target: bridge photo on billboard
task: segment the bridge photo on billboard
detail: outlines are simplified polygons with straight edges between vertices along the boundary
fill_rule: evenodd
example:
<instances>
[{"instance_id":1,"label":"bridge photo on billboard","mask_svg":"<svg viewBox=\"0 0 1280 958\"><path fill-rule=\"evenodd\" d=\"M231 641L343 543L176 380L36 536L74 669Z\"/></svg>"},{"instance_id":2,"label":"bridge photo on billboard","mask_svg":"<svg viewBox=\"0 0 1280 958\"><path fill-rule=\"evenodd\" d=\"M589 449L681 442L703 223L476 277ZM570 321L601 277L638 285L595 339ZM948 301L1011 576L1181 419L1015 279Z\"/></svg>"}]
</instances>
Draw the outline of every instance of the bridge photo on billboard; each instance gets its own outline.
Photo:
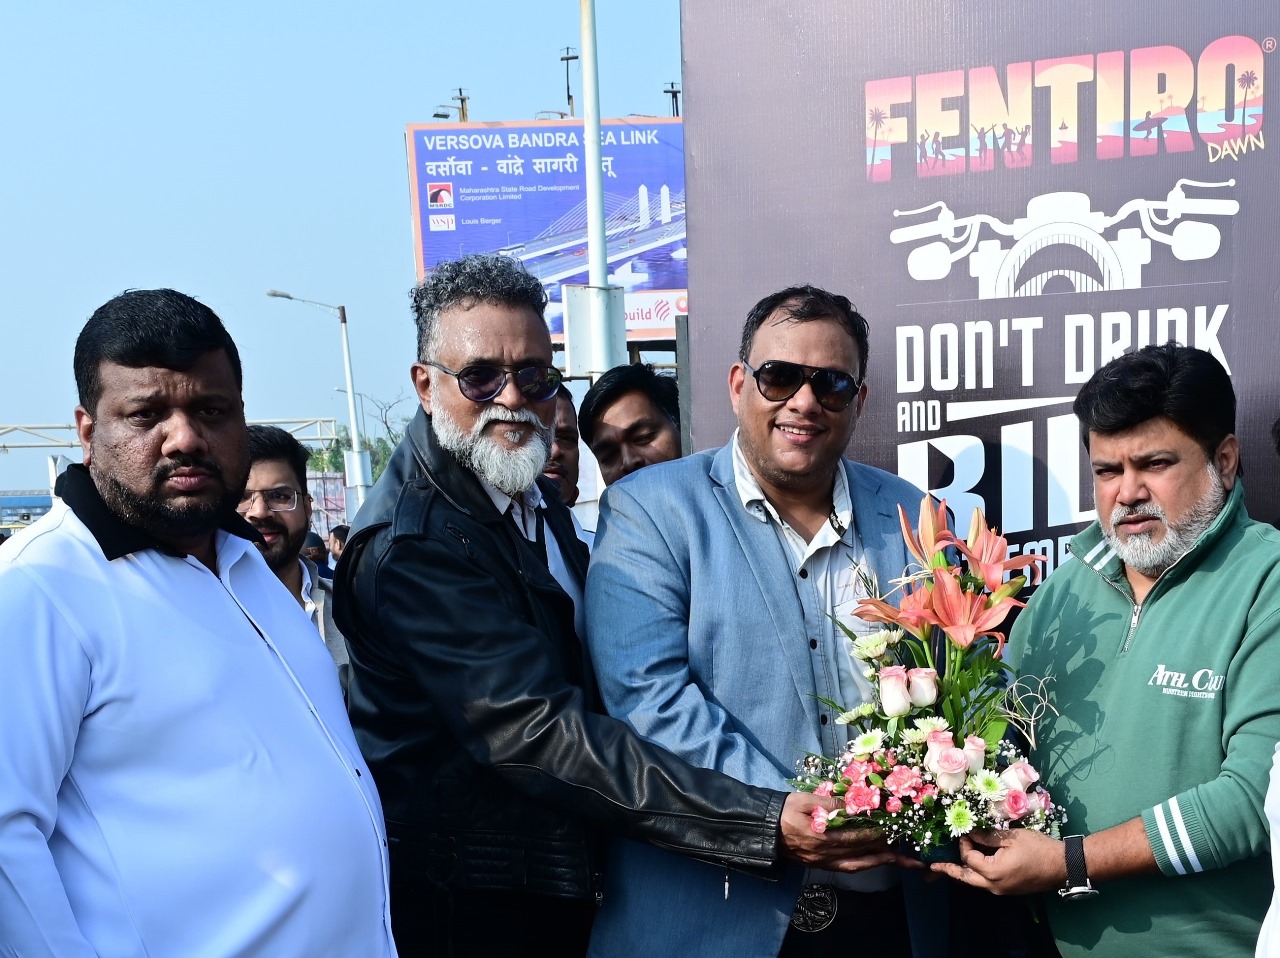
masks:
<instances>
[{"instance_id":1,"label":"bridge photo on billboard","mask_svg":"<svg viewBox=\"0 0 1280 958\"><path fill-rule=\"evenodd\" d=\"M414 124L406 129L418 277L439 263L478 251L512 255L543 281L549 296L547 321L555 340L563 338L563 285L588 283L586 193L584 175L583 123L580 119L520 122ZM629 341L674 340L676 315L687 314L687 263L683 128L679 118L632 117L602 121L601 146L608 257L608 283L624 288Z\"/></svg>"}]
</instances>

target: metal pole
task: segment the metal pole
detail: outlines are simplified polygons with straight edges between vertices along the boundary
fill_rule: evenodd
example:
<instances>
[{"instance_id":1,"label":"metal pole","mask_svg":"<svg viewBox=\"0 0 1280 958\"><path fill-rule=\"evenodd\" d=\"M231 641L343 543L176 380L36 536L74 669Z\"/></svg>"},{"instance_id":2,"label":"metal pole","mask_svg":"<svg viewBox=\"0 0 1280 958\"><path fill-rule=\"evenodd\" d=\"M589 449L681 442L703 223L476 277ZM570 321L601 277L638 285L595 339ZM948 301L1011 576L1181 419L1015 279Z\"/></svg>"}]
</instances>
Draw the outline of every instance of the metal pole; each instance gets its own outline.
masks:
<instances>
[{"instance_id":1,"label":"metal pole","mask_svg":"<svg viewBox=\"0 0 1280 958\"><path fill-rule=\"evenodd\" d=\"M349 343L347 319L345 307L340 304L337 308L340 323L349 418L351 434L354 470L352 485L354 489L358 505L363 505L368 487L368 477L364 474L361 437L359 432Z\"/></svg>"},{"instance_id":2,"label":"metal pole","mask_svg":"<svg viewBox=\"0 0 1280 958\"><path fill-rule=\"evenodd\" d=\"M607 243L603 200L602 157L600 141L601 132L594 0L580 0L582 43L581 61L584 108L584 152L586 187L588 255L589 263L589 286L600 287L607 285Z\"/></svg>"},{"instance_id":3,"label":"metal pole","mask_svg":"<svg viewBox=\"0 0 1280 958\"><path fill-rule=\"evenodd\" d=\"M566 366L595 377L626 360L626 333L622 287L608 287L608 254L601 151L601 130L594 0L580 0L582 43L581 55L584 113L583 146L587 220L588 282L586 286L564 285L566 328Z\"/></svg>"},{"instance_id":4,"label":"metal pole","mask_svg":"<svg viewBox=\"0 0 1280 958\"><path fill-rule=\"evenodd\" d=\"M579 59L578 55L574 53L572 47L566 47L564 53L561 59L565 63L566 75L566 96L568 108L568 115L574 118L574 99L571 91L569 66L570 62L575 61Z\"/></svg>"}]
</instances>

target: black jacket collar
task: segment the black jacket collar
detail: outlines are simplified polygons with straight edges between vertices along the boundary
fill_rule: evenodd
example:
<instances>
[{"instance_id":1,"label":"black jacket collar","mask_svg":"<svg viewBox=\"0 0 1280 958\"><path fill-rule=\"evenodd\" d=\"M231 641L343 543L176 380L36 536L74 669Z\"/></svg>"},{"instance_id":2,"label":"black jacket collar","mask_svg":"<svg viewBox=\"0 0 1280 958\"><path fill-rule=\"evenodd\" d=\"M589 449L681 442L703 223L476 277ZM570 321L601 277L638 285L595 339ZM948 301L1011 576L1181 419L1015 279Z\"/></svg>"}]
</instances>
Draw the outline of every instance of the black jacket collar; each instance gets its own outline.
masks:
<instances>
[{"instance_id":1,"label":"black jacket collar","mask_svg":"<svg viewBox=\"0 0 1280 958\"><path fill-rule=\"evenodd\" d=\"M93 536L107 560L111 561L135 552L154 549L166 555L181 557L185 555L162 544L141 530L126 523L106 506L86 466L73 463L60 475L55 484L55 495L62 499ZM231 512L218 527L229 533L254 542L261 541L261 537L251 525L235 512Z\"/></svg>"}]
</instances>

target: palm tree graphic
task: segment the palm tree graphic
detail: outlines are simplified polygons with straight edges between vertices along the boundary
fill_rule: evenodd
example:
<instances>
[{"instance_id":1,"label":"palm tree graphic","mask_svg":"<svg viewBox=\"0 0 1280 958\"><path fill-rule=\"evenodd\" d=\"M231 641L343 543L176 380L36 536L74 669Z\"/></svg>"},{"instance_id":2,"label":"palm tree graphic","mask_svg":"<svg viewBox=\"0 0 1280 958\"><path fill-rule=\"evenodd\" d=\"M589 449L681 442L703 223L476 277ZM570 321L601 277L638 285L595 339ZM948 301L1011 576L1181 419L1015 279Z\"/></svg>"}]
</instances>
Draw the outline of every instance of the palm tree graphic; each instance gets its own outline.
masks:
<instances>
[{"instance_id":1,"label":"palm tree graphic","mask_svg":"<svg viewBox=\"0 0 1280 958\"><path fill-rule=\"evenodd\" d=\"M1244 102L1242 108L1241 133L1241 139L1245 137L1247 122L1247 105L1248 97L1252 90L1257 85L1257 78L1254 70L1246 70L1237 78L1237 85L1245 92Z\"/></svg>"},{"instance_id":2,"label":"palm tree graphic","mask_svg":"<svg viewBox=\"0 0 1280 958\"><path fill-rule=\"evenodd\" d=\"M887 121L887 113L882 109L877 107L869 110L868 115L868 127L873 130L873 147L871 153L871 163L868 168L868 179L870 180L876 160L876 151L878 147L878 135Z\"/></svg>"}]
</instances>

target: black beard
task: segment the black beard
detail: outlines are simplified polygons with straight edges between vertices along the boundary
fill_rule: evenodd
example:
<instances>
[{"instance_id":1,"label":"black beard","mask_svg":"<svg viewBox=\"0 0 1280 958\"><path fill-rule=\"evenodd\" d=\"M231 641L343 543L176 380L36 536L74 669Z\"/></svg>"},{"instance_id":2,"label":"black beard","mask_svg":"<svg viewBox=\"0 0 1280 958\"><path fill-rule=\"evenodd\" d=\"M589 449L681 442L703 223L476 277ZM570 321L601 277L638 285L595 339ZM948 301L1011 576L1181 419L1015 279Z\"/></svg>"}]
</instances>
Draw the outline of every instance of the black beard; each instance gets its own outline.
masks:
<instances>
[{"instance_id":1,"label":"black beard","mask_svg":"<svg viewBox=\"0 0 1280 958\"><path fill-rule=\"evenodd\" d=\"M127 487L112 475L91 467L91 472L100 495L108 509L124 522L163 542L196 538L213 533L234 513L248 477L248 469L237 484L228 486L223 470L210 460L178 455L156 470L152 481L152 497L141 496ZM177 469L183 467L195 467L207 470L223 487L223 494L215 501L199 501L180 507L157 496L154 491Z\"/></svg>"},{"instance_id":2,"label":"black beard","mask_svg":"<svg viewBox=\"0 0 1280 958\"><path fill-rule=\"evenodd\" d=\"M270 569L277 573L299 560L308 530L304 528L295 535L291 535L283 525L272 520L266 521L251 521L251 525L260 532L270 531L281 536L274 546L262 544L256 544Z\"/></svg>"}]
</instances>

